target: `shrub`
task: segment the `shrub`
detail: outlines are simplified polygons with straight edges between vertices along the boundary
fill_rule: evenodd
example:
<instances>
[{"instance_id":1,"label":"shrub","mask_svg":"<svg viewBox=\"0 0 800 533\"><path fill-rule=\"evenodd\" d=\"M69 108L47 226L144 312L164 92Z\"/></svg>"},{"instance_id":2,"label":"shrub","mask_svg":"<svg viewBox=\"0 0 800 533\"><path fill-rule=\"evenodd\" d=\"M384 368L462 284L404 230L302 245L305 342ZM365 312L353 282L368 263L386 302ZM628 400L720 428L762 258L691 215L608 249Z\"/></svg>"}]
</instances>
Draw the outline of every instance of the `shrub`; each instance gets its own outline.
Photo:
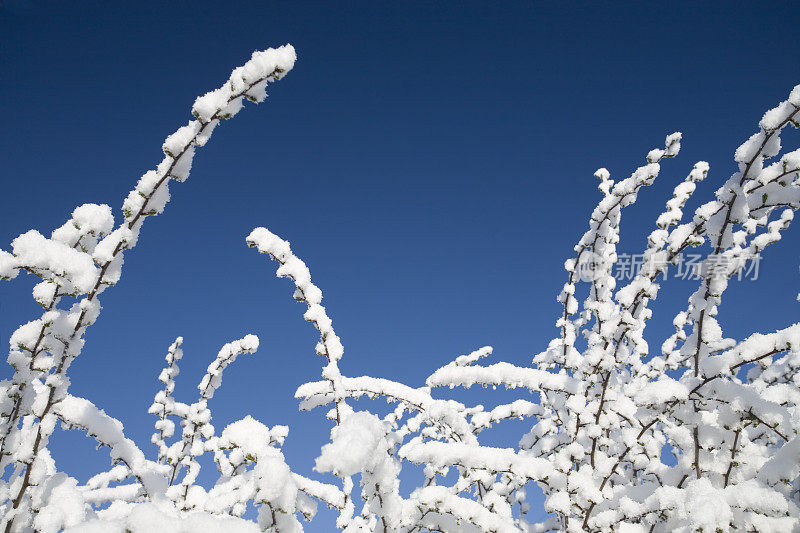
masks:
<instances>
[{"instance_id":1,"label":"shrub","mask_svg":"<svg viewBox=\"0 0 800 533\"><path fill-rule=\"evenodd\" d=\"M268 427L248 416L216 433L209 405L228 365L259 347L253 334L224 345L199 385L195 403L178 402L173 396L183 338L170 345L151 412L156 417L153 460L125 436L122 424L88 400L70 394L68 373L100 311L99 296L119 281L124 254L137 244L144 221L161 213L169 200L169 182L187 180L196 148L204 146L219 123L239 113L245 100L263 102L267 84L281 79L295 64L294 48L287 46L256 53L219 88L195 100L194 119L166 139L162 163L142 177L123 203L119 226L107 205L83 204L48 238L33 229L12 241L11 252L0 251L0 277L12 280L21 270L40 278L32 296L44 309L41 317L19 327L11 337L9 359L14 377L0 383L0 495L3 531L300 531L321 503L339 511L335 527L347 531L789 531L800 527L799 488L800 460L800 324L738 340L725 337L716 316L728 283L788 228L800 203L800 150L781 153L780 133L800 121L800 86L761 119L758 131L735 151L738 169L686 223L682 209L710 168L700 161L677 187L649 237L640 268L627 284L616 287L621 213L657 178L663 161L679 154L681 135L675 132L628 178L615 182L604 168L596 172L602 197L565 268L568 280L558 298L564 309L556 324L560 334L526 368L502 362L480 365L493 351L487 346L440 367L418 388L379 378L342 376L338 366L344 350L304 262L293 254L290 244L263 227L253 230L246 243L278 263L277 275L292 280L295 299L305 305L304 317L320 332L316 350L325 362L320 380L302 385L295 393L303 409L325 408L332 434L316 461L316 470L339 478L335 485L292 473L281 450L290 429L284 426ZM705 251L697 273L700 285L674 320L675 332L657 353L645 341L644 332L665 271L691 246ZM47 448L56 423L82 430L109 449L113 467L83 483L58 470ZM522 389L520 398L489 410L441 398L440 389L476 385ZM531 418L531 427L514 450L481 445L481 431L510 418ZM544 494L548 520L528 523L526 493L535 483ZM386 399L395 407L385 416L353 409L352 399L364 397ZM407 495L400 494L400 478L408 465L422 465L425 479ZM197 482L203 454L212 455L220 477L208 488ZM579 303L576 285L585 284L588 295ZM250 505L258 509L255 523L247 512Z\"/></svg>"}]
</instances>

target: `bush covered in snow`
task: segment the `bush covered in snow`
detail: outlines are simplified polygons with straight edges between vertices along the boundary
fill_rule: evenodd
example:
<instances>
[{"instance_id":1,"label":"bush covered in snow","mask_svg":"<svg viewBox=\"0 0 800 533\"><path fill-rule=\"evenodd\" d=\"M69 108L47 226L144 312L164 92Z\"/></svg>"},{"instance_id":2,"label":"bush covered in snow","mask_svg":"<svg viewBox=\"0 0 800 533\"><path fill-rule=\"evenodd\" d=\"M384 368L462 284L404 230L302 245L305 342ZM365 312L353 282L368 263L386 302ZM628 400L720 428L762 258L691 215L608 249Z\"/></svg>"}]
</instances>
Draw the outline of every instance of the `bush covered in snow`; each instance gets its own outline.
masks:
<instances>
[{"instance_id":1,"label":"bush covered in snow","mask_svg":"<svg viewBox=\"0 0 800 533\"><path fill-rule=\"evenodd\" d=\"M500 361L479 364L493 354L489 346L458 358L434 372L421 387L379 378L342 376L337 364L345 352L304 262L293 254L289 243L264 228L255 228L245 242L278 264L277 274L295 284L294 298L305 305L304 318L320 331L316 351L325 361L320 381L303 384L296 393L301 409L323 408L331 427L331 441L321 448L315 470L338 477L335 485L293 473L281 450L290 428L268 427L248 416L216 432L208 406L228 365L259 347L253 334L224 345L200 382L195 403L181 403L172 396L182 354L180 337L169 347L151 412L156 418L151 450L142 450L124 434L123 425L88 400L69 394L68 370L84 345L84 332L98 319L100 295L120 280L124 254L137 244L144 221L165 210L171 180L186 181L195 151L206 144L217 125L241 111L244 101L263 102L267 84L281 79L295 64L295 50L288 45L255 54L219 88L195 100L194 119L166 139L162 163L142 177L123 203L118 226L108 205L85 204L75 209L70 219L47 237L33 229L12 241L10 251L0 251L0 277L13 280L22 270L41 279L32 292L44 313L13 332L8 360L15 374L0 384L0 531L11 532L301 531L303 520L312 520L320 503L338 511L335 528L347 531L411 532L418 531L800 531L800 324L738 340L726 337L716 318L728 283L748 261L782 237L800 203L800 150L782 151L780 135L785 126L800 123L800 86L761 119L758 131L734 152L738 170L685 222L682 209L710 168L700 161L677 187L649 237L641 268L630 282L618 288L613 274L622 212L658 175L663 161L679 154L681 134L671 134L630 177L615 182L604 168L596 172L602 197L565 268L568 280L558 298L564 309L557 321L558 336L524 368ZM691 246L704 251L699 286L673 322L676 331L657 352L645 341L644 332L666 268ZM82 430L110 451L111 468L82 484L58 469L47 448L57 424ZM476 385L521 389L520 398L489 410L448 399L443 389ZM512 418L530 418L530 428L513 450L482 445L481 431ZM535 485L544 493L547 521L529 523L526 493ZM353 410L353 398L385 398L395 407L386 415ZM406 495L399 490L403 468L423 466L424 480ZM211 455L220 475L212 485L199 484L200 456ZM588 296L579 302L575 286L585 284Z\"/></svg>"}]
</instances>

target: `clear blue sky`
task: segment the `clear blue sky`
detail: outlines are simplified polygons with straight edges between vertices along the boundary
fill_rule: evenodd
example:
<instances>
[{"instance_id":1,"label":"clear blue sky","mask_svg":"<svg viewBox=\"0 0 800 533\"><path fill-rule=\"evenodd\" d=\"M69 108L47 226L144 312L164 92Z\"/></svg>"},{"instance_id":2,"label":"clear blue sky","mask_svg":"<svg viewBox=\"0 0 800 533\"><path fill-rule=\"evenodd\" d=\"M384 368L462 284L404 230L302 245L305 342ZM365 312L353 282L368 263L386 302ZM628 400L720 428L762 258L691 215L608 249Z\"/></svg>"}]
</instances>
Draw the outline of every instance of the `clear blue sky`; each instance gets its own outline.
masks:
<instances>
[{"instance_id":1,"label":"clear blue sky","mask_svg":"<svg viewBox=\"0 0 800 533\"><path fill-rule=\"evenodd\" d=\"M165 214L147 222L138 247L126 255L122 281L101 298L104 309L72 371L72 392L91 399L124 422L129 436L151 452L152 417L147 415L167 347L178 334L185 337L185 353L175 395L191 401L202 372L224 342L253 332L261 338L261 350L230 367L212 406L218 428L250 412L267 424L292 426L285 453L298 471L308 473L329 429L320 412L298 413L293 394L298 384L319 377L315 330L303 320L288 281L274 279L274 266L243 244L252 227L263 225L287 239L309 266L345 346L344 373L395 378L412 386L453 357L490 343L496 357L523 365L553 337L564 263L600 195L592 174L601 165L623 179L673 130L685 133L680 158L665 163L660 178L623 217L622 251L639 252L673 188L701 158L710 162L712 171L695 196L704 202L734 170L732 151L754 131L760 115L800 83L799 4L795 2L613 3L434 2L372 3L206 2L43 2L7 0L0 3L0 248L31 227L49 234L81 202L107 203L117 209L140 175L158 164L162 139L188 120L193 98L217 86L255 50L291 42L300 56L294 70L270 91L270 99L224 124L196 158L190 181L172 186L173 199ZM776 329L798 321L798 240L796 227L763 259L760 279L729 289L720 317L729 337ZM39 315L29 293L33 280L22 278L1 287L0 344L5 345L14 327ZM54 440L57 458L66 470L82 478L106 463L107 455L76 435L60 434ZM694 285L680 280L663 289L649 339L656 351ZM492 404L492 396L471 392L458 397ZM519 433L499 432L497 440L513 446ZM783 144L796 148L799 134L791 130Z\"/></svg>"}]
</instances>

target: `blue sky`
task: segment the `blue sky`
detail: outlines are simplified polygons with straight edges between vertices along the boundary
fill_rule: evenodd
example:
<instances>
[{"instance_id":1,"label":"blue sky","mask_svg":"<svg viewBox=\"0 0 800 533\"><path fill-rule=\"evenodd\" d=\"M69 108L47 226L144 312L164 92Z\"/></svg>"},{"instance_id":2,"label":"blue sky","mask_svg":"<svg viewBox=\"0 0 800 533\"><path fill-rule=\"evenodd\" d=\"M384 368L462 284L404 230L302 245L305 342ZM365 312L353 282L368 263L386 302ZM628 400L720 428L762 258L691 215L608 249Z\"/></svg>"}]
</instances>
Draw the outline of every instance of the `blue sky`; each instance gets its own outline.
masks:
<instances>
[{"instance_id":1,"label":"blue sky","mask_svg":"<svg viewBox=\"0 0 800 533\"><path fill-rule=\"evenodd\" d=\"M292 426L285 453L300 472L308 472L328 431L321 412L299 413L292 393L300 383L320 376L314 329L304 322L287 280L274 280L274 266L243 244L252 227L263 225L292 242L294 251L307 262L346 348L342 368L347 375L373 375L421 385L428 374L456 356L485 345L495 346L495 357L524 365L554 334L564 263L600 196L592 173L601 165L623 179L673 130L684 134L681 156L665 163L660 177L623 216L621 252L638 253L672 189L700 159L712 166L692 205L705 201L734 170L732 151L754 131L759 117L800 82L800 53L796 39L800 10L798 3L453 3L427 2L379 3L199 2L71 3L10 0L0 3L0 158L0 248L31 227L49 233L81 202L107 203L117 209L140 175L158 164L162 139L188 120L193 98L219 85L254 50L291 42L300 56L294 70L270 91L270 99L224 124L196 158L190 181L172 186L173 199L164 214L147 222L138 247L126 256L122 282L101 297L104 310L72 372L72 393L87 397L124 422L129 435L148 450L153 418L147 415L167 347L180 334L186 348L175 395L190 401L203 371L223 343L251 332L262 338L260 351L229 368L212 406L218 428L249 413L267 423ZM796 228L766 253L758 280L741 283L727 292L720 319L732 338L783 327L798 320L798 237ZM5 345L14 327L37 316L29 278L1 286L0 344ZM74 474L104 467L107 456L76 435L60 434L53 440L57 459ZM662 288L649 340L657 350L695 284L679 280ZM496 440L513 446L524 426L496 434ZM493 403L493 396L471 391L458 398ZM798 146L796 130L784 135L784 146Z\"/></svg>"}]
</instances>

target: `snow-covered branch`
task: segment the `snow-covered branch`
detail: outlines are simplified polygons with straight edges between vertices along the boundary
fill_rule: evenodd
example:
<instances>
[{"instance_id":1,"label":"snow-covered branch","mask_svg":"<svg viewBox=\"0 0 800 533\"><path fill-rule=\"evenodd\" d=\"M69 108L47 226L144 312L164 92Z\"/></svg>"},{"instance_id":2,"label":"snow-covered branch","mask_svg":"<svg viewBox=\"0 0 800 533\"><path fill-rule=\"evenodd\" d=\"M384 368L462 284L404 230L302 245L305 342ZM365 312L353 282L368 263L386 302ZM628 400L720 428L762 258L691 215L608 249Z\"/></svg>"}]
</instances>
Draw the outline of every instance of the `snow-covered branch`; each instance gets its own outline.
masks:
<instances>
[{"instance_id":1,"label":"snow-covered branch","mask_svg":"<svg viewBox=\"0 0 800 533\"><path fill-rule=\"evenodd\" d=\"M324 407L330 435L313 464L321 478L292 471L283 452L296 436L285 425L268 426L248 415L217 430L211 422L214 397L226 368L241 355L255 353L260 340L253 334L225 344L208 366L193 400L181 401L176 396L183 337L169 346L153 403L155 460L126 436L122 424L90 401L70 395L68 373L100 311L99 295L120 280L124 254L137 245L145 219L162 213L170 197L169 183L187 180L196 149L204 146L219 123L239 113L245 100L263 102L267 84L282 78L295 64L294 48L287 46L256 53L221 86L194 101L191 121L164 140L162 163L142 177L123 203L119 225L107 205L83 204L48 237L33 229L12 240L9 252L0 250L0 279L14 279L21 271L39 278L32 295L44 311L12 333L8 360L15 374L0 384L0 528L6 532L140 531L143 523L157 523L163 531L300 532L303 520L314 520L320 503L336 511L336 528L352 533L610 531L794 531L800 522L800 324L783 325L773 333L726 334L718 318L725 291L745 266L785 236L800 205L800 149L783 152L781 136L787 126L800 127L800 86L759 121L759 130L734 152L737 171L689 219L684 210L711 167L700 160L677 185L649 235L637 273L620 288L612 270L618 266L623 213L660 174L663 160L678 156L682 134L673 132L628 178L616 182L605 168L596 171L601 197L565 268L568 279L560 293L556 335L528 364L498 360L488 345L431 370L424 383L409 386L387 378L343 375L339 365L345 350L306 263L294 254L288 241L259 226L245 242L278 263L277 276L292 279L295 299L306 304L303 316L320 333L315 352L323 358L321 379L299 385L295 395L302 410ZM691 247L701 251L696 292L671 321L674 331L656 351L650 348L647 325L669 268ZM112 465L83 484L59 470L47 446L58 423L65 429L81 430L109 450ZM487 430L512 419L527 420L528 428L513 448L487 444ZM477 386L506 389L505 396L490 407L452 399L450 389ZM542 491L547 519L529 523L530 491ZM201 483L203 464L217 469L214 483ZM362 408L376 398L387 401L390 407Z\"/></svg>"}]
</instances>

